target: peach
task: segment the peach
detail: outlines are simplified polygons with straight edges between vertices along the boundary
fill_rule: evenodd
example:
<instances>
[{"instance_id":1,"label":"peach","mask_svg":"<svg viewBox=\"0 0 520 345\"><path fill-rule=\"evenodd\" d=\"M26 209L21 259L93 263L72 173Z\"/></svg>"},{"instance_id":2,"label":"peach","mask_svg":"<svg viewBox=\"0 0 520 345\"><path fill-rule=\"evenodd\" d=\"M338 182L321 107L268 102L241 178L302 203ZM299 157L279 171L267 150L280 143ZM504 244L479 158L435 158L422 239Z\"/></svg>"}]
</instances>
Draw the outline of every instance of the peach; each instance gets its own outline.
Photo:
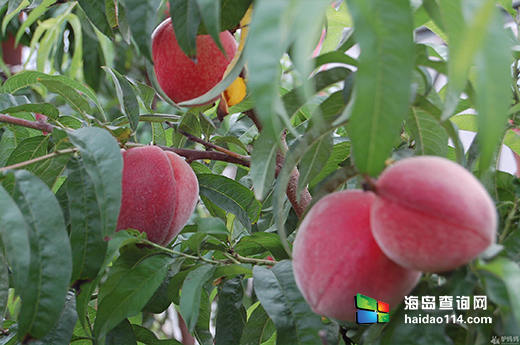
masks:
<instances>
[{"instance_id":1,"label":"peach","mask_svg":"<svg viewBox=\"0 0 520 345\"><path fill-rule=\"evenodd\" d=\"M4 61L7 65L16 65L21 64L22 60L22 44L18 44L15 48L15 37L9 33L8 39L2 42L2 57Z\"/></svg>"},{"instance_id":2,"label":"peach","mask_svg":"<svg viewBox=\"0 0 520 345\"><path fill-rule=\"evenodd\" d=\"M173 152L164 151L172 166L175 178L176 186L175 201L176 205L174 214L171 225L163 243L166 244L170 243L173 238L178 235L184 226L185 226L196 207L198 201L199 187L197 178L192 168L187 164L185 160Z\"/></svg>"},{"instance_id":3,"label":"peach","mask_svg":"<svg viewBox=\"0 0 520 345\"><path fill-rule=\"evenodd\" d=\"M376 197L373 193L356 190L350 190L329 194L314 205L300 225L293 248L293 269L297 285L314 312L321 315L345 321L355 321L355 309L354 297L359 293L389 304L393 308L412 290L421 276L420 272L401 267L386 257L373 239L370 228L370 209Z\"/></svg>"},{"instance_id":4,"label":"peach","mask_svg":"<svg viewBox=\"0 0 520 345\"><path fill-rule=\"evenodd\" d=\"M147 146L145 147L133 148L123 152L122 202L117 227L117 231L130 228L147 233L148 240L161 245L167 245L182 229L189 219L195 208L198 198L198 182L192 169L183 159L172 152L165 152L158 147Z\"/></svg>"},{"instance_id":5,"label":"peach","mask_svg":"<svg viewBox=\"0 0 520 345\"><path fill-rule=\"evenodd\" d=\"M152 34L152 50L155 71L159 85L170 99L177 103L197 98L210 90L220 82L227 67L234 57L237 47L237 42L229 31L220 32L219 37L227 56L222 53L214 42L210 35L199 35L196 39L197 56L195 58L196 62L187 57L178 45L170 18L168 18L159 25ZM206 103L213 103L218 97Z\"/></svg>"},{"instance_id":6,"label":"peach","mask_svg":"<svg viewBox=\"0 0 520 345\"><path fill-rule=\"evenodd\" d=\"M386 255L395 262L407 268L438 273L452 270L471 261L494 242L497 225L497 215L493 201L481 183L468 171L461 166L445 158L428 156L403 159L382 173L376 185L376 192L378 197L373 206L371 213L372 232L376 241Z\"/></svg>"}]
</instances>

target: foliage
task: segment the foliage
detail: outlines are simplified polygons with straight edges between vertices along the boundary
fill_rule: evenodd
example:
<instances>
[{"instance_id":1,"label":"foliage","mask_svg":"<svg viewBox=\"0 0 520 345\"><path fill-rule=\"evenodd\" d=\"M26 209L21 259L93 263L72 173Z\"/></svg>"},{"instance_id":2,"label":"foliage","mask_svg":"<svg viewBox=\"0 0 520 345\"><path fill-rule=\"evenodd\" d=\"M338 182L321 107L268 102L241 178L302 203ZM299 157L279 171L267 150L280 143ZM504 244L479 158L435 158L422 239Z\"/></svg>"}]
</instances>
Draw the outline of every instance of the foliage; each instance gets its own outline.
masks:
<instances>
[{"instance_id":1,"label":"foliage","mask_svg":"<svg viewBox=\"0 0 520 345\"><path fill-rule=\"evenodd\" d=\"M518 14L511 1L413 0L351 0L331 2L323 0L169 0L169 11L165 0L106 0L102 1L0 0L2 41L12 35L31 52L23 68L10 68L1 60L0 113L27 123L40 114L47 116L47 123L33 128L0 119L0 317L0 344L34 343L39 344L179 344L176 340L166 339L157 316L173 304L200 344L339 344L350 340L358 344L462 344L489 343L493 336L520 335L520 232L519 225L520 179L498 169L501 144L520 154L520 119ZM319 198L335 190L361 188L365 177L377 177L390 162L413 155L436 155L450 158L480 177L494 199L500 218L497 243L471 264L446 274L425 274L411 296L489 296L487 310L452 310L457 317L483 316L492 318L492 324L447 323L432 325L406 324L403 304L394 310L388 324L367 326L329 320L314 314L296 287L292 271L291 250L299 219ZM201 201L189 224L167 248L146 241L146 235L133 230L115 232L121 201L122 148L150 144L171 147L189 160L199 179ZM182 50L195 56L195 35L208 33L217 40L220 30L232 30L240 42L239 51L225 77L213 90L194 100L176 105L163 96L154 77L150 45L152 30L170 13ZM221 94L240 74L247 80L247 97L224 114L218 104L192 108ZM466 152L460 138L460 130L478 133ZM427 29L435 35L434 43L416 40ZM439 88L438 78L447 77L447 84ZM300 169L299 181L294 181L294 168ZM514 26L505 28L504 18Z\"/></svg>"}]
</instances>

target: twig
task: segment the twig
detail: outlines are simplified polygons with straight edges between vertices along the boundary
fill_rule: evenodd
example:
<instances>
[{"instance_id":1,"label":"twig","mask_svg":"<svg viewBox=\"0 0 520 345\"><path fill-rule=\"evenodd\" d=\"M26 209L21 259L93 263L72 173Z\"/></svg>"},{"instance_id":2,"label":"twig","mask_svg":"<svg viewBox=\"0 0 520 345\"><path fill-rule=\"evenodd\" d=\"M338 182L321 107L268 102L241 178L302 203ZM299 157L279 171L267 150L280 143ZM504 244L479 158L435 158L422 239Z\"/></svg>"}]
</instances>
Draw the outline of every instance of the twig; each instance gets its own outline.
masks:
<instances>
[{"instance_id":1,"label":"twig","mask_svg":"<svg viewBox=\"0 0 520 345\"><path fill-rule=\"evenodd\" d=\"M298 183L299 177L299 172L295 167L291 174L289 182L286 191L289 200L298 217L301 218L307 208L312 200L312 197L309 192L307 187L301 192L300 196L300 200L298 203L297 190ZM262 126L254 110L253 109L243 112L251 119L260 132L262 130ZM277 177L282 168L285 160L284 154L278 150L276 158L276 169L275 174ZM284 134L282 137L282 142L284 146L284 151L287 151L288 149Z\"/></svg>"},{"instance_id":2,"label":"twig","mask_svg":"<svg viewBox=\"0 0 520 345\"><path fill-rule=\"evenodd\" d=\"M18 163L13 165L0 168L0 173L9 170L22 168L32 164L63 155L70 154L72 154L78 151L76 148L70 148L72 149L68 149L56 151L52 153L42 156L26 161Z\"/></svg>"},{"instance_id":3,"label":"twig","mask_svg":"<svg viewBox=\"0 0 520 345\"><path fill-rule=\"evenodd\" d=\"M181 130L178 130L179 133L187 137L188 140L199 143L203 145L207 148L213 149L219 151L228 155L232 157L246 161L250 161L250 157L241 155L237 153L231 151L214 144L199 138L191 134Z\"/></svg>"},{"instance_id":4,"label":"twig","mask_svg":"<svg viewBox=\"0 0 520 345\"><path fill-rule=\"evenodd\" d=\"M256 259L252 258L244 257L236 253L233 254L233 255L235 259L241 263L247 263L261 265L273 266L278 263L277 261L264 259Z\"/></svg>"},{"instance_id":5,"label":"twig","mask_svg":"<svg viewBox=\"0 0 520 345\"><path fill-rule=\"evenodd\" d=\"M188 149L183 149L179 148L156 145L158 147L166 151L170 151L175 153L186 158L187 160L192 161L202 159L202 160L207 159L227 162L249 167L251 162L244 160L219 152L211 151L204 151Z\"/></svg>"},{"instance_id":6,"label":"twig","mask_svg":"<svg viewBox=\"0 0 520 345\"><path fill-rule=\"evenodd\" d=\"M30 121L18 118L8 115L0 114L0 122L13 124L16 125L51 133L52 132L54 128L60 128L44 122L36 121Z\"/></svg>"}]
</instances>

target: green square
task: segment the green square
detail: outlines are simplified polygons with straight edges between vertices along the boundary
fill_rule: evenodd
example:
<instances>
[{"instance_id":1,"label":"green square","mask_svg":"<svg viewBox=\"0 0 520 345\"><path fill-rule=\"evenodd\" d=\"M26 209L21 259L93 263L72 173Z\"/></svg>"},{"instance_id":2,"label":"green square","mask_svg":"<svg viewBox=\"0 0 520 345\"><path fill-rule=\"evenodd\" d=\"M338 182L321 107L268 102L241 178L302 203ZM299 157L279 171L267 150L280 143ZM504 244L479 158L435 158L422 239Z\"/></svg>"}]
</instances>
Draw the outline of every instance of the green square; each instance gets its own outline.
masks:
<instances>
[{"instance_id":1,"label":"green square","mask_svg":"<svg viewBox=\"0 0 520 345\"><path fill-rule=\"evenodd\" d=\"M374 299L364 295L358 293L356 296L356 305L357 309L361 309L368 310L377 311L377 300Z\"/></svg>"},{"instance_id":2,"label":"green square","mask_svg":"<svg viewBox=\"0 0 520 345\"><path fill-rule=\"evenodd\" d=\"M387 313L378 313L378 323L385 323L389 322L389 314Z\"/></svg>"}]
</instances>

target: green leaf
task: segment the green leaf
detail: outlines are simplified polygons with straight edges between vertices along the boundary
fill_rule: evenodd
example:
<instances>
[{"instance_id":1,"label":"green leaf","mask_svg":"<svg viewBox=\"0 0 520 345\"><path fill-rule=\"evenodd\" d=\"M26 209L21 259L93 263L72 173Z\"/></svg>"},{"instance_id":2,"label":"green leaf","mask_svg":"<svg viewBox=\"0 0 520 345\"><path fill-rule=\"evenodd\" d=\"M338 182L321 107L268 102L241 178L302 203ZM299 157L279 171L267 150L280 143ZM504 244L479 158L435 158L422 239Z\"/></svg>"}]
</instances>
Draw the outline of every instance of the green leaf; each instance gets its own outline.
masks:
<instances>
[{"instance_id":1,"label":"green leaf","mask_svg":"<svg viewBox=\"0 0 520 345\"><path fill-rule=\"evenodd\" d=\"M228 212L235 214L240 222L249 230L251 229L251 224L257 221L260 214L261 204L256 200L252 191L239 183L222 175L208 174L199 174L197 176L199 183L200 194L208 198L218 206Z\"/></svg>"},{"instance_id":2,"label":"green leaf","mask_svg":"<svg viewBox=\"0 0 520 345\"><path fill-rule=\"evenodd\" d=\"M201 290L203 286L212 276L215 266L209 265L203 265L189 272L184 281L182 288L182 292L180 300L180 312L187 325L189 331L192 332L198 320L201 294Z\"/></svg>"},{"instance_id":3,"label":"green leaf","mask_svg":"<svg viewBox=\"0 0 520 345\"><path fill-rule=\"evenodd\" d=\"M220 290L218 294L218 310L216 320L216 330L215 343L216 345L239 344L246 321L246 310L242 303L244 293L242 284L243 276L240 275L225 282Z\"/></svg>"},{"instance_id":4,"label":"green leaf","mask_svg":"<svg viewBox=\"0 0 520 345\"><path fill-rule=\"evenodd\" d=\"M439 6L444 22L449 41L448 44L450 48L450 59L448 65L448 78L449 82L445 98L445 102L441 120L444 121L452 116L460 99L460 96L466 86L468 77L475 55L485 42L486 34L489 28L489 24L494 15L495 1L489 0L477 2L478 6L462 6L468 4L458 0L439 0ZM468 17L472 18L472 22L466 23L463 14L464 10L469 11Z\"/></svg>"},{"instance_id":5,"label":"green leaf","mask_svg":"<svg viewBox=\"0 0 520 345\"><path fill-rule=\"evenodd\" d=\"M97 28L103 34L108 37L113 37L113 33L110 25L108 22L106 12L106 6L104 1L79 0L79 4L84 11L88 18Z\"/></svg>"},{"instance_id":6,"label":"green leaf","mask_svg":"<svg viewBox=\"0 0 520 345\"><path fill-rule=\"evenodd\" d=\"M29 232L30 230L20 210L15 202L3 187L0 184L0 230L1 240L4 246L5 251L13 273L13 281L16 292L19 296L26 285L27 281L30 264L30 255L26 255L30 252ZM11 231L11 229L17 229L17 231ZM0 314L4 312L0 309Z\"/></svg>"},{"instance_id":7,"label":"green leaf","mask_svg":"<svg viewBox=\"0 0 520 345\"><path fill-rule=\"evenodd\" d=\"M262 253L269 251L273 256L276 260L280 260L289 259L288 253L286 251L278 235L274 233L255 232L250 236L245 236L241 238L239 242L235 245L234 250L240 254L248 256Z\"/></svg>"},{"instance_id":8,"label":"green leaf","mask_svg":"<svg viewBox=\"0 0 520 345\"><path fill-rule=\"evenodd\" d=\"M361 49L360 62L356 77L356 86L354 106L350 120L347 127L352 143L355 164L360 173L377 176L383 168L393 146L394 141L398 138L410 98L410 88L413 65L414 50L413 37L413 23L409 1L403 0L374 0L368 1L356 0L349 3L354 20L356 29L354 34Z\"/></svg>"},{"instance_id":9,"label":"green leaf","mask_svg":"<svg viewBox=\"0 0 520 345\"><path fill-rule=\"evenodd\" d=\"M87 119L87 114L92 114L92 109L89 104L87 100L80 95L74 88L66 84L59 81L53 80L41 80L40 83L47 87L51 92L61 95L77 113L78 113L85 119Z\"/></svg>"},{"instance_id":10,"label":"green leaf","mask_svg":"<svg viewBox=\"0 0 520 345\"><path fill-rule=\"evenodd\" d=\"M146 304L163 281L166 275L169 265L173 262L173 258L167 255L157 254L146 256L142 258L128 258L133 254L129 252L125 252L115 263L107 280L100 288L98 310L94 327L93 335L97 338L102 337L115 327L126 318L138 314ZM117 263L119 270L112 272L116 266Z\"/></svg>"},{"instance_id":11,"label":"green leaf","mask_svg":"<svg viewBox=\"0 0 520 345\"><path fill-rule=\"evenodd\" d=\"M66 85L80 92L94 102L100 111L103 117L106 119L104 109L93 92L87 87L75 80L62 75L48 75L44 73L35 71L24 71L14 75L5 82L0 90L3 93L13 93L28 86L39 83L44 80L49 81L55 81Z\"/></svg>"},{"instance_id":12,"label":"green leaf","mask_svg":"<svg viewBox=\"0 0 520 345\"><path fill-rule=\"evenodd\" d=\"M32 344L39 345L56 345L69 344L72 337L75 325L78 319L78 315L76 309L75 294L71 291L69 291L66 298L65 303L63 307L59 318L53 329L46 335L41 339Z\"/></svg>"},{"instance_id":13,"label":"green leaf","mask_svg":"<svg viewBox=\"0 0 520 345\"><path fill-rule=\"evenodd\" d=\"M321 342L319 335L320 330L325 328L319 316L313 313L311 309L299 291L294 280L292 266L292 262L287 260L279 263L270 269L259 266L255 266L253 270L254 278L254 289L257 296L265 310L277 328L277 344L320 344Z\"/></svg>"},{"instance_id":14,"label":"green leaf","mask_svg":"<svg viewBox=\"0 0 520 345\"><path fill-rule=\"evenodd\" d=\"M136 43L140 53L150 61L153 61L151 51L151 35L156 25L157 15L157 11L160 5L161 1L157 0L144 1L140 0L124 0L123 5L125 10L125 14L132 34L132 38Z\"/></svg>"},{"instance_id":15,"label":"green leaf","mask_svg":"<svg viewBox=\"0 0 520 345\"><path fill-rule=\"evenodd\" d=\"M148 345L183 345L175 339L169 339L159 340L155 334L147 328L138 325L132 324L133 332L134 330L135 337L139 343L142 343Z\"/></svg>"},{"instance_id":16,"label":"green leaf","mask_svg":"<svg viewBox=\"0 0 520 345\"><path fill-rule=\"evenodd\" d=\"M66 183L66 190L69 201L70 221L70 241L72 249L73 267L73 271L71 281L95 279L103 263L107 247L107 242L103 239L101 213L92 180L88 174L80 159L72 157L67 165L68 177Z\"/></svg>"},{"instance_id":17,"label":"green leaf","mask_svg":"<svg viewBox=\"0 0 520 345\"><path fill-rule=\"evenodd\" d=\"M414 107L410 107L406 121L415 142L414 150L417 155L432 155L446 157L448 149L448 136L445 130L434 117L421 109Z\"/></svg>"},{"instance_id":18,"label":"green leaf","mask_svg":"<svg viewBox=\"0 0 520 345\"><path fill-rule=\"evenodd\" d=\"M117 96L120 104L121 110L128 120L133 131L135 132L137 128L139 121L139 106L137 98L131 85L123 76L113 69L109 67L102 67L108 75L110 75L115 85Z\"/></svg>"},{"instance_id":19,"label":"green leaf","mask_svg":"<svg viewBox=\"0 0 520 345\"><path fill-rule=\"evenodd\" d=\"M105 345L117 345L121 344L130 345L137 345L137 340L134 331L133 327L127 318L120 323L106 335Z\"/></svg>"},{"instance_id":20,"label":"green leaf","mask_svg":"<svg viewBox=\"0 0 520 345\"><path fill-rule=\"evenodd\" d=\"M210 297L208 293L204 288L201 291L199 314L194 330L194 334L199 344L204 345L213 345L214 341L213 337L210 331L211 307Z\"/></svg>"},{"instance_id":21,"label":"green leaf","mask_svg":"<svg viewBox=\"0 0 520 345\"><path fill-rule=\"evenodd\" d=\"M327 22L327 26L326 35L325 39L321 48L320 54L324 54L335 50L341 40L345 27L352 27L352 19L348 11L346 2L342 2L337 10L333 7L328 7L326 12Z\"/></svg>"},{"instance_id":22,"label":"green leaf","mask_svg":"<svg viewBox=\"0 0 520 345\"><path fill-rule=\"evenodd\" d=\"M252 277L252 272L250 268L246 267L243 266L246 264L235 264L233 265L221 265L216 268L213 274L212 280L213 279L214 280L222 277L240 274L244 275L247 277Z\"/></svg>"},{"instance_id":23,"label":"green leaf","mask_svg":"<svg viewBox=\"0 0 520 345\"><path fill-rule=\"evenodd\" d=\"M174 262L169 268L166 277L142 310L144 312L148 312L152 313L159 314L165 311L172 303L167 294L168 289L171 278L179 272L180 268L184 261L184 258L181 257Z\"/></svg>"},{"instance_id":24,"label":"green leaf","mask_svg":"<svg viewBox=\"0 0 520 345\"><path fill-rule=\"evenodd\" d=\"M272 136L265 134L260 134L260 136L256 139L251 157L251 167L250 172L254 187L255 198L262 201L267 195L275 179L275 173L276 159L278 148L278 144Z\"/></svg>"},{"instance_id":25,"label":"green leaf","mask_svg":"<svg viewBox=\"0 0 520 345\"><path fill-rule=\"evenodd\" d=\"M23 140L14 150L10 156L7 162L7 166L27 161L45 155L47 152L48 140L48 136L36 136L38 137L33 137ZM32 171L35 167L37 163L32 163L34 164L29 165L27 169Z\"/></svg>"},{"instance_id":26,"label":"green leaf","mask_svg":"<svg viewBox=\"0 0 520 345\"><path fill-rule=\"evenodd\" d=\"M485 284L486 294L492 301L500 306L502 316L504 323L504 332L512 334L518 334L518 324L520 324L520 292L517 287L520 286L520 266L516 263L500 257L488 263L479 262L477 265L478 272L482 274Z\"/></svg>"},{"instance_id":27,"label":"green leaf","mask_svg":"<svg viewBox=\"0 0 520 345\"><path fill-rule=\"evenodd\" d=\"M331 155L322 170L309 184L310 188L313 188L318 185L318 183L324 179L330 174L339 169L339 164L347 159L350 153L350 142L346 141L345 142L341 142L334 145Z\"/></svg>"},{"instance_id":28,"label":"green leaf","mask_svg":"<svg viewBox=\"0 0 520 345\"><path fill-rule=\"evenodd\" d=\"M103 237L110 236L115 232L121 203L121 188L123 160L119 147L115 139L106 131L102 129L90 127L91 128L82 128L73 132L69 132L69 136L71 143L79 149L82 157L84 166L89 175L92 180L102 219L102 229Z\"/></svg>"},{"instance_id":29,"label":"green leaf","mask_svg":"<svg viewBox=\"0 0 520 345\"><path fill-rule=\"evenodd\" d=\"M220 28L220 0L196 0L198 7L198 11L204 25L207 31L213 39L219 49L225 54L226 54L220 40L219 34L222 30Z\"/></svg>"},{"instance_id":30,"label":"green leaf","mask_svg":"<svg viewBox=\"0 0 520 345\"><path fill-rule=\"evenodd\" d=\"M59 110L53 104L49 103L29 103L25 104L11 107L1 110L3 114L4 113L12 114L19 112L27 112L40 113L54 119L58 118L59 114Z\"/></svg>"},{"instance_id":31,"label":"green leaf","mask_svg":"<svg viewBox=\"0 0 520 345\"><path fill-rule=\"evenodd\" d=\"M45 184L25 169L13 172L16 181L13 197L24 217L25 221L29 227L30 255L30 266L27 279L31 283L25 285L20 292L22 303L19 324L19 339L23 340L27 334L37 339L45 336L54 326L60 315L66 297L70 279L72 267L71 249L60 206L53 193Z\"/></svg>"},{"instance_id":32,"label":"green leaf","mask_svg":"<svg viewBox=\"0 0 520 345\"><path fill-rule=\"evenodd\" d=\"M249 81L248 85L254 97L257 112L264 128L268 136L275 138L277 133L280 133L281 122L276 113L276 103L279 98L278 94L279 62L288 44L286 35L281 34L282 27L286 19L287 12L290 7L291 2L286 0L280 1L260 1L255 3L252 21L247 40L255 43L249 44L245 47L244 53L247 57L249 70Z\"/></svg>"},{"instance_id":33,"label":"green leaf","mask_svg":"<svg viewBox=\"0 0 520 345\"><path fill-rule=\"evenodd\" d=\"M276 328L274 324L267 314L265 310L262 305L258 305L254 310L248 320L243 331L242 337L240 341L240 345L260 345L265 342L273 335L276 330Z\"/></svg>"},{"instance_id":34,"label":"green leaf","mask_svg":"<svg viewBox=\"0 0 520 345\"><path fill-rule=\"evenodd\" d=\"M244 16L251 4L253 0L220 0L220 30L222 31L232 29L236 27Z\"/></svg>"},{"instance_id":35,"label":"green leaf","mask_svg":"<svg viewBox=\"0 0 520 345\"><path fill-rule=\"evenodd\" d=\"M102 74L99 73L100 69L104 64L104 58L102 49L96 33L90 22L82 18L82 25L83 35L82 40L83 62L83 73L86 83L95 90L99 90Z\"/></svg>"},{"instance_id":36,"label":"green leaf","mask_svg":"<svg viewBox=\"0 0 520 345\"><path fill-rule=\"evenodd\" d=\"M479 131L478 135L480 156L479 163L479 171L482 175L488 168L503 135L508 118L509 105L511 98L510 94L511 86L511 70L510 66L513 60L510 54L510 48L509 39L503 26L504 25L501 14L497 8L493 8L493 17L487 31L487 36L476 56L476 68L475 99L479 122Z\"/></svg>"},{"instance_id":37,"label":"green leaf","mask_svg":"<svg viewBox=\"0 0 520 345\"><path fill-rule=\"evenodd\" d=\"M323 168L330 156L333 148L333 139L331 134L324 137L310 147L303 157L300 164L300 176L298 180L297 193L299 197L301 193L307 185Z\"/></svg>"},{"instance_id":38,"label":"green leaf","mask_svg":"<svg viewBox=\"0 0 520 345\"><path fill-rule=\"evenodd\" d=\"M8 266L3 255L2 251L0 251L0 328L2 328L3 323L9 295L9 275ZM1 223L1 218L0 221Z\"/></svg>"},{"instance_id":39,"label":"green leaf","mask_svg":"<svg viewBox=\"0 0 520 345\"><path fill-rule=\"evenodd\" d=\"M198 5L196 0L169 0L171 19L178 45L185 54L192 59L195 59L197 54L196 39L198 28L201 21L201 18Z\"/></svg>"}]
</instances>

